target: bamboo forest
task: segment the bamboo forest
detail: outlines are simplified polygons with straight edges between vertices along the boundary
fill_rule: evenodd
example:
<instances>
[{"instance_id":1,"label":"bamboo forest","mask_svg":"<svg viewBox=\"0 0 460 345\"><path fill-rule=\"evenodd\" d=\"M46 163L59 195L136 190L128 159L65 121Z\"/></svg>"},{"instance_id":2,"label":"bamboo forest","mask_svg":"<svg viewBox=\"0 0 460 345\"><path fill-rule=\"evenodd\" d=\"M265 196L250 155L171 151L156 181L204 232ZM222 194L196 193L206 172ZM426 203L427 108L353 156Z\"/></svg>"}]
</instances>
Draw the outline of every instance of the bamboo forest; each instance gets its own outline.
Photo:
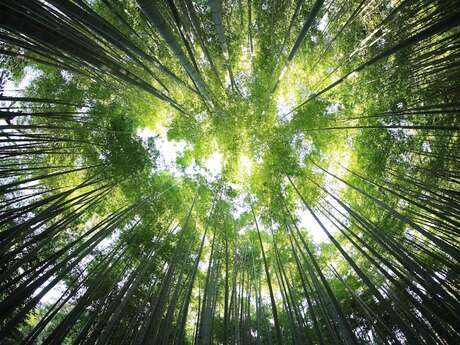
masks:
<instances>
[{"instance_id":1,"label":"bamboo forest","mask_svg":"<svg viewBox=\"0 0 460 345\"><path fill-rule=\"evenodd\" d=\"M451 345L460 344L460 8L458 0L0 0L0 345L65 344L80 345L349 345L366 344Z\"/></svg>"}]
</instances>

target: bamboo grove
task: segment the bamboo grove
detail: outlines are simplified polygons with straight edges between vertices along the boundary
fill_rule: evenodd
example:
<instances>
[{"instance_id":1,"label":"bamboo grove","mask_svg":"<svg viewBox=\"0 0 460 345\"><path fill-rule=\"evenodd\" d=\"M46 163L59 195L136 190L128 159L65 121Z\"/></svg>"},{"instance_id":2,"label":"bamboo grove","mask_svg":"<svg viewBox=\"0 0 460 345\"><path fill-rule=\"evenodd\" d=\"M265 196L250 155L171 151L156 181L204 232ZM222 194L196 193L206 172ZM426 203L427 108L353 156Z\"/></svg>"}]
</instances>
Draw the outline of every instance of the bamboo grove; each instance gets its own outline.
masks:
<instances>
[{"instance_id":1,"label":"bamboo grove","mask_svg":"<svg viewBox=\"0 0 460 345\"><path fill-rule=\"evenodd\" d=\"M459 100L460 90L460 8L456 0L199 0L1 0L0 5L0 344L176 344L292 345L365 344L456 344L460 338L460 253L459 236L460 214ZM209 160L220 154L221 170L212 174ZM174 157L164 143L182 145Z\"/></svg>"}]
</instances>

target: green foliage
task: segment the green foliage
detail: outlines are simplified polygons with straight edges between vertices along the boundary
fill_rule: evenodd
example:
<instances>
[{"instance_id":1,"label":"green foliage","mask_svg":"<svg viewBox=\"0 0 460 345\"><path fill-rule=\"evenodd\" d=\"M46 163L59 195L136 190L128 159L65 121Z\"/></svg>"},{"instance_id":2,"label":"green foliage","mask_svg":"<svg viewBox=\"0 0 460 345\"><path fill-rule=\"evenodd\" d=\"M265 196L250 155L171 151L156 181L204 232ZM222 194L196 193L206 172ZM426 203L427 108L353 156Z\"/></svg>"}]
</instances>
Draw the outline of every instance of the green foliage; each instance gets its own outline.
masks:
<instances>
[{"instance_id":1,"label":"green foliage","mask_svg":"<svg viewBox=\"0 0 460 345\"><path fill-rule=\"evenodd\" d=\"M458 337L458 209L458 166L459 14L456 2L403 1L399 2L247 1L153 1L147 0L47 1L6 1L0 7L0 344L284 344L453 344ZM46 292L62 296L53 306Z\"/></svg>"}]
</instances>

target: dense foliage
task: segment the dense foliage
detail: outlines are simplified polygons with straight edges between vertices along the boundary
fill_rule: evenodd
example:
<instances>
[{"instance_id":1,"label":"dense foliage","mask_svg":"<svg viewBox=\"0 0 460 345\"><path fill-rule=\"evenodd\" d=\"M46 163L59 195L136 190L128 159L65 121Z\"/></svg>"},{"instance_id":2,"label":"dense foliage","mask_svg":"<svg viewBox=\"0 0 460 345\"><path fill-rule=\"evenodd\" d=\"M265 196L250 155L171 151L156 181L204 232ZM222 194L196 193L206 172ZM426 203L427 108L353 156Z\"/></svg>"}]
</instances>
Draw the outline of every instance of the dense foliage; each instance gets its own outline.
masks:
<instances>
[{"instance_id":1,"label":"dense foliage","mask_svg":"<svg viewBox=\"0 0 460 345\"><path fill-rule=\"evenodd\" d=\"M459 128L460 102L460 8L456 0L246 0L1 0L0 5L0 344L278 344L455 344L460 338L460 257Z\"/></svg>"}]
</instances>

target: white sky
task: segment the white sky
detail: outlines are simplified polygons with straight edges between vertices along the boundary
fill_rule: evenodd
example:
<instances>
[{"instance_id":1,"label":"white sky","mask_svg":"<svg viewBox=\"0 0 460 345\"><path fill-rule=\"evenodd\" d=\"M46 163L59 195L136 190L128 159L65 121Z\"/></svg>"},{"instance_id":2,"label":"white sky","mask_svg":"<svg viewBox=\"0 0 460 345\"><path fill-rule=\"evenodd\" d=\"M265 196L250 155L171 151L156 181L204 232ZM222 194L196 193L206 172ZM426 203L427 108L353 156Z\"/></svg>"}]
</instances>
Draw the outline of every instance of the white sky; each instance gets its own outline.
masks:
<instances>
[{"instance_id":1,"label":"white sky","mask_svg":"<svg viewBox=\"0 0 460 345\"><path fill-rule=\"evenodd\" d=\"M313 242L318 243L324 242L328 241L328 237L320 226L316 221L309 211L302 207L297 209L297 216L300 221L298 225L301 228L305 228L310 234ZM319 214L315 212L315 213L321 221L325 225L329 232L332 232L332 227L326 226L324 220Z\"/></svg>"},{"instance_id":2,"label":"white sky","mask_svg":"<svg viewBox=\"0 0 460 345\"><path fill-rule=\"evenodd\" d=\"M166 136L166 132L162 129L156 133L152 130L148 128L138 129L137 134L142 140L146 144L149 138L159 135L159 136L155 141L157 149L160 151L159 164L160 168L170 170L174 175L178 173L176 166L176 158L185 150L187 145L184 141L168 141Z\"/></svg>"},{"instance_id":3,"label":"white sky","mask_svg":"<svg viewBox=\"0 0 460 345\"><path fill-rule=\"evenodd\" d=\"M292 119L294 114L293 113L289 114L292 109L297 105L294 92L290 91L285 95L281 94L277 96L276 101L278 120L284 122L288 122Z\"/></svg>"},{"instance_id":4,"label":"white sky","mask_svg":"<svg viewBox=\"0 0 460 345\"><path fill-rule=\"evenodd\" d=\"M62 282L59 282L52 288L40 299L40 303L47 304L47 305L52 304L53 304L60 298L67 288L65 284L61 281ZM51 280L48 280L45 284L41 285L34 293L34 297L35 296L40 293L43 289Z\"/></svg>"},{"instance_id":5,"label":"white sky","mask_svg":"<svg viewBox=\"0 0 460 345\"><path fill-rule=\"evenodd\" d=\"M38 77L42 74L42 72L29 66L27 66L24 70L24 77L19 83L15 84L16 83L8 79L5 85L5 90L4 95L7 96L17 96L21 94L21 90L22 90L28 87L32 81ZM20 90L20 91L16 91L16 90Z\"/></svg>"},{"instance_id":6,"label":"white sky","mask_svg":"<svg viewBox=\"0 0 460 345\"><path fill-rule=\"evenodd\" d=\"M191 147L184 141L167 140L167 129L161 126L156 132L148 128L139 129L136 134L142 139L144 143L147 143L148 138L158 135L158 137L155 142L156 146L160 153L159 162L159 168L167 170L175 176L177 177L184 176L184 173L177 169L176 160L184 151ZM213 181L222 173L223 157L222 152L215 151L203 162L202 167L193 162L185 171L185 175L201 174L209 181Z\"/></svg>"}]
</instances>

